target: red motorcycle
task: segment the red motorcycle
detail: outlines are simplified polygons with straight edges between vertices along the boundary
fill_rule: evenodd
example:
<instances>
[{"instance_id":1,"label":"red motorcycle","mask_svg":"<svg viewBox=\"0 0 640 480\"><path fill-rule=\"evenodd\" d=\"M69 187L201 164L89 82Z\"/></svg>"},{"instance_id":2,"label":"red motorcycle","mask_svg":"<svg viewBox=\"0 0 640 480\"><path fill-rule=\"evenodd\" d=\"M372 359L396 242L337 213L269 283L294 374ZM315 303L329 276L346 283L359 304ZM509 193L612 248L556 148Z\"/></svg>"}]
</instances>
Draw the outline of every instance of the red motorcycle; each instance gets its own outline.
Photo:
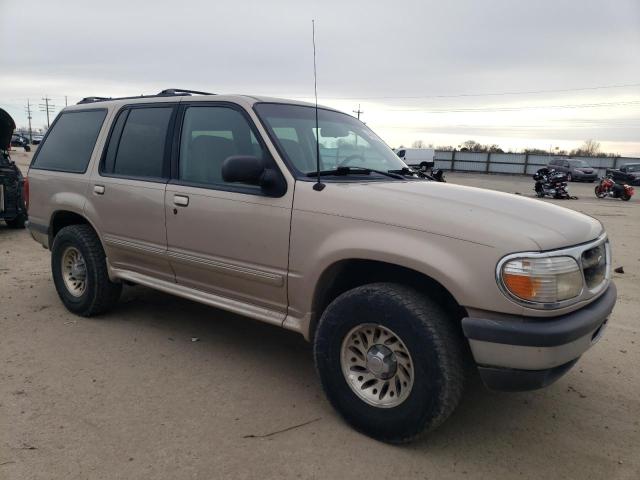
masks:
<instances>
[{"instance_id":1,"label":"red motorcycle","mask_svg":"<svg viewBox=\"0 0 640 480\"><path fill-rule=\"evenodd\" d=\"M601 179L599 184L595 188L595 194L597 198L606 198L604 197L620 198L625 201L630 200L634 193L634 188L627 184L621 184L615 183L610 174Z\"/></svg>"}]
</instances>

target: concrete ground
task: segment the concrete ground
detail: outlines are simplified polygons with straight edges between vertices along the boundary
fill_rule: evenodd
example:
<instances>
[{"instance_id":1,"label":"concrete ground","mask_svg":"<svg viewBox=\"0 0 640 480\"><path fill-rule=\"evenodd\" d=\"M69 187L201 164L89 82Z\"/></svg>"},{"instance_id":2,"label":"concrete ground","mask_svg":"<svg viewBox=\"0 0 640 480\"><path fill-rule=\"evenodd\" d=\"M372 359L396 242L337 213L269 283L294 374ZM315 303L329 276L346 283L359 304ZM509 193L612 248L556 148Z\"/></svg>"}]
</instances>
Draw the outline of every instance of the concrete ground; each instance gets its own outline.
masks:
<instances>
[{"instance_id":1,"label":"concrete ground","mask_svg":"<svg viewBox=\"0 0 640 480\"><path fill-rule=\"evenodd\" d=\"M128 287L114 312L99 318L86 319L73 316L61 306L50 278L49 253L31 240L27 232L0 228L0 479L60 479L315 478L436 479L459 478L575 478L640 479L640 323L640 204L637 196L630 202L595 199L591 184L570 184L570 190L581 198L561 204L599 218L608 229L613 247L615 267L623 266L625 274L614 274L620 298L603 339L567 375L545 390L523 393L491 393L472 380L458 409L442 427L422 440L406 446L389 446L356 433L333 411L323 395L314 370L310 346L296 334L141 287ZM531 195L533 182L522 177L449 174L449 181ZM23 165L29 158L18 154L13 156Z\"/></svg>"}]
</instances>

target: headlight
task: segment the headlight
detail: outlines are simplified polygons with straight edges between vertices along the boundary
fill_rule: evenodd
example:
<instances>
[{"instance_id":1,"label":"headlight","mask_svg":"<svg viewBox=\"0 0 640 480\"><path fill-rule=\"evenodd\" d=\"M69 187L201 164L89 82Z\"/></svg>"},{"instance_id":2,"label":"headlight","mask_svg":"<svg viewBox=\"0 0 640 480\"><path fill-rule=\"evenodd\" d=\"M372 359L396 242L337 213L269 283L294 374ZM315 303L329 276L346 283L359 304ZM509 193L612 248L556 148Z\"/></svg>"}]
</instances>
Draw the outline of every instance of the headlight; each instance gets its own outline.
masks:
<instances>
[{"instance_id":1,"label":"headlight","mask_svg":"<svg viewBox=\"0 0 640 480\"><path fill-rule=\"evenodd\" d=\"M578 264L574 258L569 256L558 256L556 257L528 258L516 258L505 262L502 266L500 274L502 285L508 293L517 298L529 302L545 304L555 303L576 297L581 294L583 286L583 278Z\"/></svg>"}]
</instances>

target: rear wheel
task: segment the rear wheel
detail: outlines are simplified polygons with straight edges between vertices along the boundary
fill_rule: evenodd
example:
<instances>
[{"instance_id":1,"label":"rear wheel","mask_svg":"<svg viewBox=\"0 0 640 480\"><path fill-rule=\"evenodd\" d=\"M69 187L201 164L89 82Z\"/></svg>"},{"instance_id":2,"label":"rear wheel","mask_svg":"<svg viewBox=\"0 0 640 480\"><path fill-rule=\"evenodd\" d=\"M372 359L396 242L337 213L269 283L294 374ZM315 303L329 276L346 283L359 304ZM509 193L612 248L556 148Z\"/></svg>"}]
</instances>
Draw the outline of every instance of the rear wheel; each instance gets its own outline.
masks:
<instances>
[{"instance_id":1,"label":"rear wheel","mask_svg":"<svg viewBox=\"0 0 640 480\"><path fill-rule=\"evenodd\" d=\"M621 199L625 201L629 201L631 198L630 194L629 196L626 192L621 195Z\"/></svg>"},{"instance_id":2,"label":"rear wheel","mask_svg":"<svg viewBox=\"0 0 640 480\"><path fill-rule=\"evenodd\" d=\"M111 282L108 276L105 253L97 236L89 225L74 225L62 228L53 241L51 258L53 279L59 296L67 309L74 313L84 316L90 316L102 313L111 308L117 301L120 295L122 287L120 283Z\"/></svg>"},{"instance_id":3,"label":"rear wheel","mask_svg":"<svg viewBox=\"0 0 640 480\"><path fill-rule=\"evenodd\" d=\"M463 343L451 320L438 305L414 290L397 284L377 283L356 288L341 295L332 302L322 316L314 340L314 359L324 390L332 404L345 419L358 430L377 439L394 443L409 441L419 434L436 428L453 412L462 394L464 380Z\"/></svg>"}]
</instances>

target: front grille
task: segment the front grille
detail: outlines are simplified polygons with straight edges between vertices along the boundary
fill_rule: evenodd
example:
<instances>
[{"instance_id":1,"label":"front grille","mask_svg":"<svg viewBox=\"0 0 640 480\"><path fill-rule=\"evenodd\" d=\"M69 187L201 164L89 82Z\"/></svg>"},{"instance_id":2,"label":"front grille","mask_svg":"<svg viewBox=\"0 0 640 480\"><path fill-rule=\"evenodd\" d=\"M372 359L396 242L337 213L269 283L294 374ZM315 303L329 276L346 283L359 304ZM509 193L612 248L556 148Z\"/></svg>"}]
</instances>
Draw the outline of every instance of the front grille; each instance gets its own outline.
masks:
<instances>
[{"instance_id":1,"label":"front grille","mask_svg":"<svg viewBox=\"0 0 640 480\"><path fill-rule=\"evenodd\" d=\"M587 287L591 290L599 286L606 280L607 268L607 252L606 245L604 242L583 252L581 256L581 260L584 277Z\"/></svg>"}]
</instances>

